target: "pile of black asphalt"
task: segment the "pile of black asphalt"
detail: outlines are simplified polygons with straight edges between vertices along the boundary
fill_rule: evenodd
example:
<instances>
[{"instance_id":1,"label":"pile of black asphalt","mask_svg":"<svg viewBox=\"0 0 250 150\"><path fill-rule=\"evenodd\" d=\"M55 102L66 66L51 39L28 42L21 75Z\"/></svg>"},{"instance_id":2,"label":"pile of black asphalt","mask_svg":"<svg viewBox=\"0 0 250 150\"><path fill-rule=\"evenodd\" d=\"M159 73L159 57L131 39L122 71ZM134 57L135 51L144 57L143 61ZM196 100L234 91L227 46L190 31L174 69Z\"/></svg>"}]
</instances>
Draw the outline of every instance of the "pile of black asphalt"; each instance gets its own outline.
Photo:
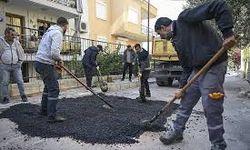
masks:
<instances>
[{"instance_id":1,"label":"pile of black asphalt","mask_svg":"<svg viewBox=\"0 0 250 150\"><path fill-rule=\"evenodd\" d=\"M94 96L88 96L76 98L63 98L58 101L58 110L57 114L66 118L67 120L61 123L57 123L51 124L47 123L47 116L40 116L40 106L35 104L25 103L12 106L0 114L0 118L7 118L18 125L17 130L23 134L31 137L54 138L70 137L70 138L87 143L116 144L120 144L125 143L129 144L138 142L137 139L142 133L146 131L157 132L165 130L164 123L165 125L167 117L171 115L177 107L175 103L168 112L159 117L149 128L142 124L142 120L149 120L167 103L162 101L149 101L146 103L139 103L137 100L124 97L110 96L106 96L102 95L103 98L114 106L113 110L103 107L104 103Z\"/></svg>"}]
</instances>

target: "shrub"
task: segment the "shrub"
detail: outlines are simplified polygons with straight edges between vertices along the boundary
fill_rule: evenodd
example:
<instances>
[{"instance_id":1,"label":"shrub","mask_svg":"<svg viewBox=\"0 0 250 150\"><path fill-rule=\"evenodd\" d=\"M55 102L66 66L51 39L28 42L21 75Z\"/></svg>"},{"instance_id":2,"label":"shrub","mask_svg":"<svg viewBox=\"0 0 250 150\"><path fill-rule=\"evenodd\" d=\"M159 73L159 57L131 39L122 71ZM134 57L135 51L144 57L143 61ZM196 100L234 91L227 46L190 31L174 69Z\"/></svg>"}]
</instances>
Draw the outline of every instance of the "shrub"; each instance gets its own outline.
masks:
<instances>
[{"instance_id":1,"label":"shrub","mask_svg":"<svg viewBox=\"0 0 250 150\"><path fill-rule=\"evenodd\" d=\"M100 72L101 70L102 75L117 75L122 73L123 66L121 61L122 55L119 54L120 46L119 44L114 51L111 51L108 46L105 48L105 52L101 53L97 58L97 61L100 67Z\"/></svg>"}]
</instances>

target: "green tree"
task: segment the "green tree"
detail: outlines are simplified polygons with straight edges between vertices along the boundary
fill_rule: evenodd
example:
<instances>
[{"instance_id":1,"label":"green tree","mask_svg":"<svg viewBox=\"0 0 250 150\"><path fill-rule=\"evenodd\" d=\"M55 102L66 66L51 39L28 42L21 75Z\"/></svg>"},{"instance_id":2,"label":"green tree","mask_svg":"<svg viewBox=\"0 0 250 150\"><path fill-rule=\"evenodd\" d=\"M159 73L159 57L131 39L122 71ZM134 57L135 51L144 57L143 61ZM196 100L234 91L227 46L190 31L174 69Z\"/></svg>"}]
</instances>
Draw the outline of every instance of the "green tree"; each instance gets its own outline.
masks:
<instances>
[{"instance_id":1,"label":"green tree","mask_svg":"<svg viewBox=\"0 0 250 150\"><path fill-rule=\"evenodd\" d=\"M250 66L249 66L247 66L249 59L250 45L249 43L248 46L246 46L243 50L243 56L244 70L243 69L244 73L244 78L245 76L246 78L247 72L248 67L250 67Z\"/></svg>"},{"instance_id":2,"label":"green tree","mask_svg":"<svg viewBox=\"0 0 250 150\"><path fill-rule=\"evenodd\" d=\"M98 64L100 64L100 70L103 76L104 75L117 75L122 73L122 68L121 55L119 55L119 50L120 52L121 45L116 45L118 46L114 49L116 50L111 50L111 48L107 46L104 51L106 52L100 54L97 58Z\"/></svg>"},{"instance_id":3,"label":"green tree","mask_svg":"<svg viewBox=\"0 0 250 150\"><path fill-rule=\"evenodd\" d=\"M238 43L240 48L247 46L248 42L249 44L250 34L250 23L249 25L250 19L250 1L248 0L226 0L226 1L232 9L233 18L234 24L234 30L238 38ZM211 0L187 0L187 6L184 7L187 8L191 8L196 6L200 4L209 1L213 1Z\"/></svg>"},{"instance_id":4,"label":"green tree","mask_svg":"<svg viewBox=\"0 0 250 150\"><path fill-rule=\"evenodd\" d=\"M82 77L84 74L84 72L81 61L76 59L78 58L76 57L79 57L78 54L73 54L72 57L71 61L68 63L66 63L66 64L69 69L70 70L78 77Z\"/></svg>"}]
</instances>

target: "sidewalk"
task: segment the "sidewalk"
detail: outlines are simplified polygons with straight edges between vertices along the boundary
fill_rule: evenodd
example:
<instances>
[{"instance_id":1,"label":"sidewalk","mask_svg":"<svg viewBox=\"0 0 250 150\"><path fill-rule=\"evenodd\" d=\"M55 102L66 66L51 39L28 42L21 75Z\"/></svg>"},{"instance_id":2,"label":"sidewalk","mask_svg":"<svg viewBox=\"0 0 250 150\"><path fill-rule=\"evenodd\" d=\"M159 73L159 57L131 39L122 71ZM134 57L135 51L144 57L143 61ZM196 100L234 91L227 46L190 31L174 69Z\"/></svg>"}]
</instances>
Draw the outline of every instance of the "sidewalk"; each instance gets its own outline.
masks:
<instances>
[{"instance_id":1,"label":"sidewalk","mask_svg":"<svg viewBox=\"0 0 250 150\"><path fill-rule=\"evenodd\" d=\"M133 78L131 83L130 81L129 83L128 79L126 79L123 81L119 80L121 79L113 80L113 82L108 83L108 88L109 86L108 92L106 92L106 94L117 91L124 90L126 89L139 87L139 85L138 78ZM88 95L91 95L92 93L82 86L82 87L70 89L68 90L64 90L60 92L59 99L64 98L73 98L80 97ZM0 102L0 112L10 107L11 106L18 104L23 103L19 97L13 97L15 98L11 98L10 103L6 104L1 104ZM40 104L41 100L41 93L39 94L34 95L36 96L32 96L28 97L28 103L36 104ZM99 87L98 86L92 89L97 93L103 93ZM153 78L149 81L154 82Z\"/></svg>"}]
</instances>

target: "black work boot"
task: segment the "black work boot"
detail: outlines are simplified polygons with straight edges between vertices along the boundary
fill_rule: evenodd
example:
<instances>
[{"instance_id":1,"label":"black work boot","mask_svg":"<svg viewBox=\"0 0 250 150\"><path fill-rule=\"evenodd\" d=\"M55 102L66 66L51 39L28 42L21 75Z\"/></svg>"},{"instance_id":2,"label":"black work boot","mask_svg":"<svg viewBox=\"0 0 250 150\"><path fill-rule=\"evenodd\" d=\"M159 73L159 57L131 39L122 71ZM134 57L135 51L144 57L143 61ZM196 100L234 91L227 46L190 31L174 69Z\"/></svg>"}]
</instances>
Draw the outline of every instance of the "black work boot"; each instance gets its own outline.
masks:
<instances>
[{"instance_id":1,"label":"black work boot","mask_svg":"<svg viewBox=\"0 0 250 150\"><path fill-rule=\"evenodd\" d=\"M211 149L212 150L225 150L227 146L227 145L225 141L223 141L220 143L212 144Z\"/></svg>"},{"instance_id":2,"label":"black work boot","mask_svg":"<svg viewBox=\"0 0 250 150\"><path fill-rule=\"evenodd\" d=\"M48 115L47 110L41 110L40 113L41 114L39 115L46 116Z\"/></svg>"},{"instance_id":3,"label":"black work boot","mask_svg":"<svg viewBox=\"0 0 250 150\"><path fill-rule=\"evenodd\" d=\"M65 118L58 116L53 117L55 116L49 116L47 122L49 123L53 123L62 122L66 120Z\"/></svg>"},{"instance_id":4,"label":"black work boot","mask_svg":"<svg viewBox=\"0 0 250 150\"><path fill-rule=\"evenodd\" d=\"M146 97L151 97L151 93L150 92L146 92L146 96L145 94Z\"/></svg>"},{"instance_id":5,"label":"black work boot","mask_svg":"<svg viewBox=\"0 0 250 150\"><path fill-rule=\"evenodd\" d=\"M145 103L147 101L145 97L146 96L140 96L135 99L139 100L137 101L141 103Z\"/></svg>"},{"instance_id":6,"label":"black work boot","mask_svg":"<svg viewBox=\"0 0 250 150\"><path fill-rule=\"evenodd\" d=\"M22 95L21 98L22 98L22 102L27 102L28 100L26 95Z\"/></svg>"},{"instance_id":7,"label":"black work boot","mask_svg":"<svg viewBox=\"0 0 250 150\"><path fill-rule=\"evenodd\" d=\"M183 135L180 133L179 133L173 129L172 129L168 131L163 133L160 137L160 140L163 144L168 145L178 142L182 141L183 139Z\"/></svg>"},{"instance_id":8,"label":"black work boot","mask_svg":"<svg viewBox=\"0 0 250 150\"><path fill-rule=\"evenodd\" d=\"M3 104L5 104L9 103L9 98L8 97L4 97L1 102Z\"/></svg>"}]
</instances>

